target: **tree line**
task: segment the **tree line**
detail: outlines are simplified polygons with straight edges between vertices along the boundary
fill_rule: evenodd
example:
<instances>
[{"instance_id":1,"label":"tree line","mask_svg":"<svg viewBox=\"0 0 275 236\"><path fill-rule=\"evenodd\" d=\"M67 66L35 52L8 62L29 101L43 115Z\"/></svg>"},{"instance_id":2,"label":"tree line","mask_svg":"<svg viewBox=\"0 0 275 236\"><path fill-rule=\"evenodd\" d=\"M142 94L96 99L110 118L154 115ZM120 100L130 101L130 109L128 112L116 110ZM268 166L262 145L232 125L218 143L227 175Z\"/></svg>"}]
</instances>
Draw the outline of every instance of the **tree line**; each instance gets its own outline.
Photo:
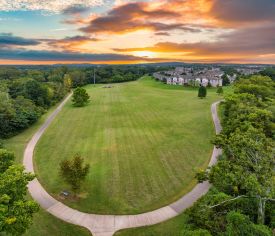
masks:
<instances>
[{"instance_id":1,"label":"tree line","mask_svg":"<svg viewBox=\"0 0 275 236\"><path fill-rule=\"evenodd\" d=\"M275 160L274 156L275 126L275 82L270 78L265 76L256 75L239 79L234 85L234 93L226 96L220 107L222 115L222 125L223 129L221 134L217 135L213 142L216 146L223 149L223 153L219 158L218 163L205 171L198 171L197 176L199 183L208 180L213 186L209 192L203 197L191 208L187 210L187 219L183 235L223 235L227 236L232 235L271 236L275 226Z\"/></svg>"},{"instance_id":2,"label":"tree line","mask_svg":"<svg viewBox=\"0 0 275 236\"><path fill-rule=\"evenodd\" d=\"M0 216L0 234L4 232L4 235L23 235L28 227L29 228L32 223L32 219L34 214L39 211L39 206L35 201L26 199L27 189L27 185L29 181L33 180L35 176L29 173L26 173L23 166L15 163L15 157L13 153L6 150L0 148L0 207L1 211Z\"/></svg>"},{"instance_id":3,"label":"tree line","mask_svg":"<svg viewBox=\"0 0 275 236\"><path fill-rule=\"evenodd\" d=\"M51 72L47 77L45 72L38 70L19 70L15 68L1 68L0 71L0 138L6 138L14 135L26 128L38 120L39 117L50 107L62 99L68 91L63 81L53 79L55 72Z\"/></svg>"},{"instance_id":4,"label":"tree line","mask_svg":"<svg viewBox=\"0 0 275 236\"><path fill-rule=\"evenodd\" d=\"M150 74L159 70L166 70L171 67L163 66L117 66L103 66L71 67L62 66L56 67L40 67L28 69L9 67L0 67L0 138L6 138L14 135L36 122L41 115L49 108L61 100L69 92L71 88L81 87L87 84L94 83L94 78L96 83L110 83L132 81L137 79L146 74Z\"/></svg>"}]
</instances>

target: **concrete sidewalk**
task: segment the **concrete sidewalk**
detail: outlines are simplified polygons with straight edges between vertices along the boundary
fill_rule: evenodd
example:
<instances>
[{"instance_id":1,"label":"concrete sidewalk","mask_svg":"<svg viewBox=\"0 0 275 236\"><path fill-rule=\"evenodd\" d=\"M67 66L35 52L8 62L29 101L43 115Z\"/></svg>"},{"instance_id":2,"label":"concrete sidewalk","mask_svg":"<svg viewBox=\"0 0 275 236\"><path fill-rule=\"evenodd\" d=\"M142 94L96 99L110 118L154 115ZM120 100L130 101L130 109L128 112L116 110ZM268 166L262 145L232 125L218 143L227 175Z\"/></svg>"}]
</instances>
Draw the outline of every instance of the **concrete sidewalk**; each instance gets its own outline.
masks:
<instances>
[{"instance_id":1,"label":"concrete sidewalk","mask_svg":"<svg viewBox=\"0 0 275 236\"><path fill-rule=\"evenodd\" d=\"M58 218L73 224L85 227L95 236L112 236L117 231L121 229L138 227L156 224L172 218L178 215L186 209L190 207L202 196L209 190L210 184L206 182L196 185L191 191L175 202L169 205L150 212L134 215L105 215L87 214L71 208L58 201L49 195L37 179L35 179L29 183L28 188L30 193L34 200L38 202L42 208ZM23 163L26 169L26 171L34 173L33 162L33 155L35 147L40 138L63 107L70 98L72 94L70 94L49 117L32 138L25 149ZM217 106L220 102L214 102L211 107L211 111L216 133L220 133L221 127L217 112ZM210 166L214 165L217 161L217 157L221 154L221 150L214 147L211 159L209 165Z\"/></svg>"}]
</instances>

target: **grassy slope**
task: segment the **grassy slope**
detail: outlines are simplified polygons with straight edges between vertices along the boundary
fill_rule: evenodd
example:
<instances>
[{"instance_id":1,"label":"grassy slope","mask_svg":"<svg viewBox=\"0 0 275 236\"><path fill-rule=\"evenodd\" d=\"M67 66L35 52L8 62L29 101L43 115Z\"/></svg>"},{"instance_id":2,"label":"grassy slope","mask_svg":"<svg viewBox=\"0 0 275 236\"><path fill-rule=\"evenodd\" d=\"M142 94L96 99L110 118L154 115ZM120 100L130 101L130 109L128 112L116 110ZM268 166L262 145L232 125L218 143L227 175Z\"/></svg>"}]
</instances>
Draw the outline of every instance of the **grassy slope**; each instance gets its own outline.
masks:
<instances>
[{"instance_id":1,"label":"grassy slope","mask_svg":"<svg viewBox=\"0 0 275 236\"><path fill-rule=\"evenodd\" d=\"M185 222L187 218L187 216L183 213L178 216L167 221L156 225L144 227L128 229L122 230L115 233L115 236L185 236L180 233L183 231Z\"/></svg>"},{"instance_id":2,"label":"grassy slope","mask_svg":"<svg viewBox=\"0 0 275 236\"><path fill-rule=\"evenodd\" d=\"M81 108L74 108L69 101L40 141L36 150L35 158L38 177L47 190L56 196L62 190L67 188L60 179L58 175L58 164L62 159L69 158L79 152L91 165L91 170L84 188L83 200L76 202L67 202L65 203L86 212L122 214L141 212L151 210L172 202L191 189L195 184L194 175L198 167L203 168L207 166L212 150L210 140L213 136L213 126L210 113L210 106L212 102L219 99L214 90L208 90L208 98L202 100L197 98L197 89L187 89L180 86L171 86L162 84L148 78L135 82L120 84L115 84L112 89L90 86L86 87L91 96L92 100L88 106Z\"/></svg>"},{"instance_id":3,"label":"grassy slope","mask_svg":"<svg viewBox=\"0 0 275 236\"><path fill-rule=\"evenodd\" d=\"M69 224L62 221L49 214L45 211L41 209L34 217L33 224L29 230L25 234L25 236L49 236L47 235L56 236L76 236L74 235L83 236L87 236L91 234L88 231L80 227ZM53 111L55 107L54 107L40 118L39 121L32 126L28 129L21 133L5 141L5 148L11 150L16 153L17 162L21 163L22 161L24 149L27 143L35 132L43 123L49 114Z\"/></svg>"},{"instance_id":4,"label":"grassy slope","mask_svg":"<svg viewBox=\"0 0 275 236\"><path fill-rule=\"evenodd\" d=\"M151 226L136 228L122 230L116 233L115 236L170 236L168 235L175 236L180 236L184 228L184 224L186 220L186 216L184 212L182 214L165 222ZM232 93L232 87L225 87L224 90L224 94L226 95ZM219 117L221 117L222 113L222 107L219 106L218 109ZM222 97L219 98L222 99Z\"/></svg>"}]
</instances>

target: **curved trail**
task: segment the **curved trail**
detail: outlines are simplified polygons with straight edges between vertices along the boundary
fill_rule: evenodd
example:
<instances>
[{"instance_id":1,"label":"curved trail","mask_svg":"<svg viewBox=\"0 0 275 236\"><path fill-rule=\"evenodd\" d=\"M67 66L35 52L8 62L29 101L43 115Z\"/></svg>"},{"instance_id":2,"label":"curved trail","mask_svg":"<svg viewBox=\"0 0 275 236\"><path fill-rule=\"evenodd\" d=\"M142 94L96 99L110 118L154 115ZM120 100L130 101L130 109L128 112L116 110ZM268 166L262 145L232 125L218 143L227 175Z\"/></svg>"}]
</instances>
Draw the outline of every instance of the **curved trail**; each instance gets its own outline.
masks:
<instances>
[{"instance_id":1,"label":"curved trail","mask_svg":"<svg viewBox=\"0 0 275 236\"><path fill-rule=\"evenodd\" d=\"M46 191L36 178L28 184L28 189L33 199L39 203L42 208L56 217L64 221L87 228L94 236L112 236L117 231L121 229L138 227L156 224L165 221L178 215L183 211L188 208L209 190L210 184L206 182L196 185L191 191L175 202L171 204L153 211L135 215L101 215L84 213L71 208L56 200L49 194ZM71 93L56 109L34 135L27 145L25 149L23 163L26 169L26 171L34 173L33 162L33 155L35 147L40 138L71 96ZM214 102L211 107L211 111L216 133L221 132L221 126L217 111L217 106L220 102ZM221 150L214 147L211 159L209 165L210 166L214 165L217 161L217 157L221 154Z\"/></svg>"}]
</instances>

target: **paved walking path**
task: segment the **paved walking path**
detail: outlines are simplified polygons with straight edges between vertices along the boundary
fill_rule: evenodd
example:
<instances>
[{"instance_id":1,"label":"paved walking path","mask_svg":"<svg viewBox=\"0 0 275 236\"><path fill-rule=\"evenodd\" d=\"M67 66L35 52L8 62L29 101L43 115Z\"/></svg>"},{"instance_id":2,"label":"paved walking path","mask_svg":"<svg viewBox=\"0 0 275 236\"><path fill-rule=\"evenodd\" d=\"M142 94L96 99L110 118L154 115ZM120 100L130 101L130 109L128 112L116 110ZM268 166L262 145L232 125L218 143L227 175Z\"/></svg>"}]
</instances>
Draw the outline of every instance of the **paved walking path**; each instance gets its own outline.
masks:
<instances>
[{"instance_id":1,"label":"paved walking path","mask_svg":"<svg viewBox=\"0 0 275 236\"><path fill-rule=\"evenodd\" d=\"M176 216L189 207L208 191L211 185L207 182L196 185L193 190L175 202L169 205L150 212L134 215L102 215L83 213L77 210L71 208L58 201L49 195L37 179L35 179L29 183L28 188L30 193L34 200L38 202L42 208L58 218L73 224L85 227L95 236L112 236L117 231L121 229L138 227L156 224L167 220ZM33 164L33 157L34 149L38 141L43 134L68 100L70 99L71 95L69 95L49 117L36 133L34 135L27 145L26 150L25 148L23 163L27 171L34 173ZM217 102L212 104L211 108L212 116L215 127L216 133L221 132L221 127L217 112L217 106L219 102ZM221 154L221 150L214 147L211 159L209 166L215 164L219 155Z\"/></svg>"}]
</instances>

